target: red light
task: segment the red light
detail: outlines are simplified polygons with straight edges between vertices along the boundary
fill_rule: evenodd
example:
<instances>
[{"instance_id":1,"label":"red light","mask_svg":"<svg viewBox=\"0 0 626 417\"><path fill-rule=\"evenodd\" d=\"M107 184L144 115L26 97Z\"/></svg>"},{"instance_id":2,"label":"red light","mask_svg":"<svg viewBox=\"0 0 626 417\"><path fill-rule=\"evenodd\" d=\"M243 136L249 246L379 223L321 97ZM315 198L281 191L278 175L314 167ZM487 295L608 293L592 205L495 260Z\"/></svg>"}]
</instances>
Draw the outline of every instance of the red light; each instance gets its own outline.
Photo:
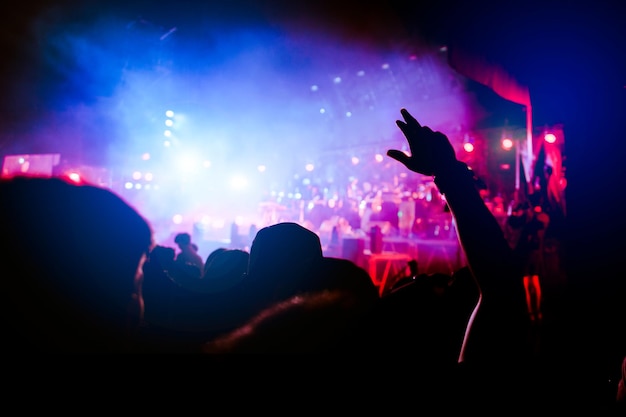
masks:
<instances>
[{"instance_id":1,"label":"red light","mask_svg":"<svg viewBox=\"0 0 626 417\"><path fill-rule=\"evenodd\" d=\"M514 144L513 140L512 140L508 138L504 138L506 139L502 139L501 145L504 150L510 150L513 148Z\"/></svg>"},{"instance_id":2,"label":"red light","mask_svg":"<svg viewBox=\"0 0 626 417\"><path fill-rule=\"evenodd\" d=\"M79 173L75 172L70 172L66 174L66 175L69 180L75 183L80 183L81 181L81 177Z\"/></svg>"},{"instance_id":3,"label":"red light","mask_svg":"<svg viewBox=\"0 0 626 417\"><path fill-rule=\"evenodd\" d=\"M552 133L546 133L544 136L544 140L548 143L555 143L556 141L556 136Z\"/></svg>"}]
</instances>

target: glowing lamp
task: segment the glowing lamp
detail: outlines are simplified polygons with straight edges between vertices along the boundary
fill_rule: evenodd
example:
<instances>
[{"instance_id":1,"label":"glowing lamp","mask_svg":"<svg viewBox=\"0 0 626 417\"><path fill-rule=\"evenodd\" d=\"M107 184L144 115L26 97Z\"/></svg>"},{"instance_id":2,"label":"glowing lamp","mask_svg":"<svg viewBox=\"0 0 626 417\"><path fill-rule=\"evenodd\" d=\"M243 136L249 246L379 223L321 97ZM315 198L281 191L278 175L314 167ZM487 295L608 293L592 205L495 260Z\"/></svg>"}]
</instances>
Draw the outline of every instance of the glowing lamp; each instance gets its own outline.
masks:
<instances>
[{"instance_id":1,"label":"glowing lamp","mask_svg":"<svg viewBox=\"0 0 626 417\"><path fill-rule=\"evenodd\" d=\"M556 142L556 136L552 133L547 133L544 135L544 139L547 143L551 143L551 144Z\"/></svg>"},{"instance_id":2,"label":"glowing lamp","mask_svg":"<svg viewBox=\"0 0 626 417\"><path fill-rule=\"evenodd\" d=\"M463 144L463 149L468 153L470 153L474 151L474 146L471 142L467 142Z\"/></svg>"}]
</instances>

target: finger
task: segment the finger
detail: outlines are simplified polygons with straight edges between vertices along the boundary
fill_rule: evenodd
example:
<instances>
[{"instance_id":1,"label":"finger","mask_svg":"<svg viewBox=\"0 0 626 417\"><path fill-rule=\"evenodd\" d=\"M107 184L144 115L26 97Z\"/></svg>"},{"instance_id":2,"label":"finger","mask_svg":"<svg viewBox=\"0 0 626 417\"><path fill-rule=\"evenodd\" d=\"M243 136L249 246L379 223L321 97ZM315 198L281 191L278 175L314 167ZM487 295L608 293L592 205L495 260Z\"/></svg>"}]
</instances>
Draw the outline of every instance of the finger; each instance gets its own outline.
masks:
<instances>
[{"instance_id":1,"label":"finger","mask_svg":"<svg viewBox=\"0 0 626 417\"><path fill-rule=\"evenodd\" d=\"M418 126L416 127L421 127L421 125L405 108L401 108L401 113L404 119L407 124L414 124Z\"/></svg>"},{"instance_id":2,"label":"finger","mask_svg":"<svg viewBox=\"0 0 626 417\"><path fill-rule=\"evenodd\" d=\"M403 151L397 150L387 150L387 155L393 159L398 161L406 166L409 160L409 156L404 153Z\"/></svg>"},{"instance_id":3,"label":"finger","mask_svg":"<svg viewBox=\"0 0 626 417\"><path fill-rule=\"evenodd\" d=\"M407 124L405 122L398 120L396 120L396 125L404 132L407 127Z\"/></svg>"}]
</instances>

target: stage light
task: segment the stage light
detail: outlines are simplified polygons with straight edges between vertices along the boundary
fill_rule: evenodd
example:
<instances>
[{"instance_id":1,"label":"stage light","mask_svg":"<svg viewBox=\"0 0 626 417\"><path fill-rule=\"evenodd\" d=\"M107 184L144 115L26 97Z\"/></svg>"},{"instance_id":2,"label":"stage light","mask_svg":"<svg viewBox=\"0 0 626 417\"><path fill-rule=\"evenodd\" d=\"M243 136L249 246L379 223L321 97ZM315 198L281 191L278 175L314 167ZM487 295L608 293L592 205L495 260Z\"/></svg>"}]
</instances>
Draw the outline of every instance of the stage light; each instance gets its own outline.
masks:
<instances>
[{"instance_id":1,"label":"stage light","mask_svg":"<svg viewBox=\"0 0 626 417\"><path fill-rule=\"evenodd\" d=\"M198 168L199 164L198 160L195 157L195 155L189 154L179 155L177 162L177 164L181 172L191 172Z\"/></svg>"},{"instance_id":2,"label":"stage light","mask_svg":"<svg viewBox=\"0 0 626 417\"><path fill-rule=\"evenodd\" d=\"M547 143L551 143L552 144L556 142L556 135L552 133L547 133L544 135L544 139Z\"/></svg>"},{"instance_id":3,"label":"stage light","mask_svg":"<svg viewBox=\"0 0 626 417\"><path fill-rule=\"evenodd\" d=\"M310 172L314 170L314 164L310 163L309 163L305 165L305 170L308 172Z\"/></svg>"},{"instance_id":4,"label":"stage light","mask_svg":"<svg viewBox=\"0 0 626 417\"><path fill-rule=\"evenodd\" d=\"M469 136L470 135L466 133L464 136L463 144L463 148L465 152L470 153L474 151L474 142L473 138Z\"/></svg>"},{"instance_id":5,"label":"stage light","mask_svg":"<svg viewBox=\"0 0 626 417\"><path fill-rule=\"evenodd\" d=\"M166 117L171 118L175 117L174 116L174 112L171 110L167 110L165 113Z\"/></svg>"},{"instance_id":6,"label":"stage light","mask_svg":"<svg viewBox=\"0 0 626 417\"><path fill-rule=\"evenodd\" d=\"M241 175L236 175L231 178L230 183L231 187L234 189L242 189L248 186L248 179Z\"/></svg>"},{"instance_id":7,"label":"stage light","mask_svg":"<svg viewBox=\"0 0 626 417\"><path fill-rule=\"evenodd\" d=\"M508 138L503 138L501 142L502 149L509 151L514 148L514 142L512 139Z\"/></svg>"},{"instance_id":8,"label":"stage light","mask_svg":"<svg viewBox=\"0 0 626 417\"><path fill-rule=\"evenodd\" d=\"M81 177L79 173L75 172L70 172L67 174L67 178L72 181L72 182L77 183L81 182Z\"/></svg>"},{"instance_id":9,"label":"stage light","mask_svg":"<svg viewBox=\"0 0 626 417\"><path fill-rule=\"evenodd\" d=\"M375 161L379 163L383 161L384 160L384 156L382 154L378 153L376 154L375 155Z\"/></svg>"}]
</instances>

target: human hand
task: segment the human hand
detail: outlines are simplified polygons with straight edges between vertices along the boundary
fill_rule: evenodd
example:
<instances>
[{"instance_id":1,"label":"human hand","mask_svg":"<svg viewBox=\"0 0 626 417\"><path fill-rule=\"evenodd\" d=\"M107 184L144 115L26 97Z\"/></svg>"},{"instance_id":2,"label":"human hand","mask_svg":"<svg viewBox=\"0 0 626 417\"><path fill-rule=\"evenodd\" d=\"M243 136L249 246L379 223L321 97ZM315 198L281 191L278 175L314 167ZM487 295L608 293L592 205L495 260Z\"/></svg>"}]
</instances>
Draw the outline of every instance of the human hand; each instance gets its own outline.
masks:
<instances>
[{"instance_id":1,"label":"human hand","mask_svg":"<svg viewBox=\"0 0 626 417\"><path fill-rule=\"evenodd\" d=\"M403 164L410 170L424 175L435 176L439 173L455 163L457 160L454 149L449 140L442 132L433 132L429 127L421 125L404 107L401 111L404 121L397 120L396 123L407 139L410 148L411 156L400 150L388 150L387 155Z\"/></svg>"}]
</instances>

